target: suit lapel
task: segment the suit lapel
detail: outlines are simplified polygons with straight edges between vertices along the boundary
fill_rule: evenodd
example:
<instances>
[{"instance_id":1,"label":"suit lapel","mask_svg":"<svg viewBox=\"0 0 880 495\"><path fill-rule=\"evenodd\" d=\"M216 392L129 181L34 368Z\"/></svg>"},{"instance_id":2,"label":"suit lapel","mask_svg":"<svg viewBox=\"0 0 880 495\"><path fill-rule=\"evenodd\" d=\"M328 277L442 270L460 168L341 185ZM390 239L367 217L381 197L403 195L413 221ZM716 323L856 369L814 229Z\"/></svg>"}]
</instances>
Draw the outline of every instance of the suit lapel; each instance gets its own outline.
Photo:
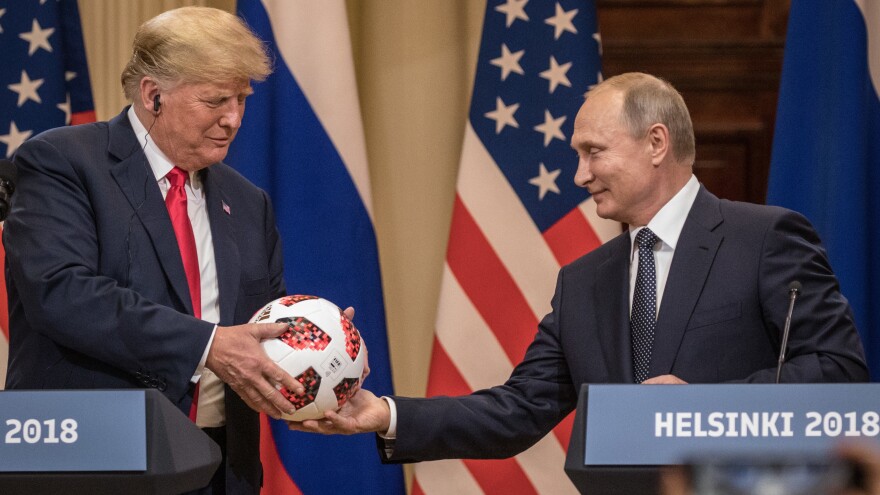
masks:
<instances>
[{"instance_id":1,"label":"suit lapel","mask_svg":"<svg viewBox=\"0 0 880 495\"><path fill-rule=\"evenodd\" d=\"M672 368L687 325L704 286L717 251L723 239L722 235L713 231L722 221L718 199L701 186L700 190L685 223L678 241L666 285L655 330L655 341L653 349L649 376L669 374Z\"/></svg>"},{"instance_id":2,"label":"suit lapel","mask_svg":"<svg viewBox=\"0 0 880 495\"><path fill-rule=\"evenodd\" d=\"M595 305L593 310L597 316L598 332L604 355L612 382L617 377L621 377L624 383L633 383L632 355L628 322L628 307L629 263L630 245L628 233L625 233L609 242L610 256L598 267L593 297Z\"/></svg>"},{"instance_id":3,"label":"suit lapel","mask_svg":"<svg viewBox=\"0 0 880 495\"><path fill-rule=\"evenodd\" d=\"M220 313L220 323L226 325L233 324L236 299L240 282L240 254L235 240L232 216L235 212L230 206L232 203L223 190L218 174L209 167L201 172L206 194L206 207L212 234L218 285Z\"/></svg>"},{"instance_id":4,"label":"suit lapel","mask_svg":"<svg viewBox=\"0 0 880 495\"><path fill-rule=\"evenodd\" d=\"M180 303L191 315L193 313L191 300L180 253L169 216L159 188L145 155L139 145L128 120L127 108L110 122L109 130L110 134L108 152L121 160L110 168L111 174L149 235L163 271Z\"/></svg>"}]
</instances>

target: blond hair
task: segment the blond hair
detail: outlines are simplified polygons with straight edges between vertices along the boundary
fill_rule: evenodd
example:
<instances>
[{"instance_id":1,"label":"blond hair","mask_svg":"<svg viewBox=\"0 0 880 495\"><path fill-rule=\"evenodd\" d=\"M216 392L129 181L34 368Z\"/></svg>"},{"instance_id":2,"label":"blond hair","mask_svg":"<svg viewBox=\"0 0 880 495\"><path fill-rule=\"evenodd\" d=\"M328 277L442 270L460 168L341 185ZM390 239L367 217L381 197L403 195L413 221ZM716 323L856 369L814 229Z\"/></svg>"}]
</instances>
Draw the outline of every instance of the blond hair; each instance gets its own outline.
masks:
<instances>
[{"instance_id":1,"label":"blond hair","mask_svg":"<svg viewBox=\"0 0 880 495\"><path fill-rule=\"evenodd\" d=\"M121 75L121 81L126 98L133 101L140 91L140 81L145 77L152 77L164 90L181 83L199 83L217 81L250 80L263 81L272 72L271 63L265 45L257 38L240 18L222 10L204 7L183 7L165 12L147 21L140 26L134 38L132 56Z\"/></svg>"},{"instance_id":2,"label":"blond hair","mask_svg":"<svg viewBox=\"0 0 880 495\"><path fill-rule=\"evenodd\" d=\"M621 114L621 120L633 138L643 138L651 126L657 123L663 124L669 131L673 156L679 161L692 165L695 158L695 141L692 121L686 105L681 95L669 82L652 75L636 72L631 72L615 76L604 81L586 94L587 98L598 90L613 88L623 92L624 102Z\"/></svg>"}]
</instances>

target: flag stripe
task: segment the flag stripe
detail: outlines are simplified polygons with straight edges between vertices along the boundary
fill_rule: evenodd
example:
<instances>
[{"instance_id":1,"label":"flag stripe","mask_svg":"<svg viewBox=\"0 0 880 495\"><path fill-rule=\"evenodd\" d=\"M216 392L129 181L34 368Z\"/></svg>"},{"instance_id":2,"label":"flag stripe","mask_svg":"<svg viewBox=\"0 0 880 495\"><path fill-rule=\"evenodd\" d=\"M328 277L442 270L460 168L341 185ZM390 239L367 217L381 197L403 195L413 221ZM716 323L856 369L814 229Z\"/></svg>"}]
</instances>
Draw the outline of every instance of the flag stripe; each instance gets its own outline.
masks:
<instances>
[{"instance_id":1,"label":"flag stripe","mask_svg":"<svg viewBox=\"0 0 880 495\"><path fill-rule=\"evenodd\" d=\"M444 267L440 298L442 307L455 307L457 311L438 314L436 329L436 339L443 348L448 350L450 356L454 356L454 365L472 390L487 388L505 381L514 367L501 345L464 292L446 263Z\"/></svg>"},{"instance_id":2,"label":"flag stripe","mask_svg":"<svg viewBox=\"0 0 880 495\"><path fill-rule=\"evenodd\" d=\"M416 464L417 482L421 490L426 494L482 495L484 491L462 460L455 459ZM489 491L488 493L501 493L499 492Z\"/></svg>"},{"instance_id":3,"label":"flag stripe","mask_svg":"<svg viewBox=\"0 0 880 495\"><path fill-rule=\"evenodd\" d=\"M520 465L514 458L499 460L464 460L463 462L485 493L516 493L524 495L537 494L529 479L524 473Z\"/></svg>"},{"instance_id":4,"label":"flag stripe","mask_svg":"<svg viewBox=\"0 0 880 495\"><path fill-rule=\"evenodd\" d=\"M559 264L564 265L573 261L582 255L585 251L590 251L601 245L601 241L579 209L573 209L544 233L544 237L554 254Z\"/></svg>"},{"instance_id":5,"label":"flag stripe","mask_svg":"<svg viewBox=\"0 0 880 495\"><path fill-rule=\"evenodd\" d=\"M880 293L880 267L873 253L880 242L880 196L876 192L880 187L880 96L880 3L859 0L832 2L792 2L789 16L768 186L767 203L789 208L804 214L817 230L840 285L842 294L848 299L864 346L870 373L874 380L880 378Z\"/></svg>"},{"instance_id":6,"label":"flag stripe","mask_svg":"<svg viewBox=\"0 0 880 495\"><path fill-rule=\"evenodd\" d=\"M366 165L345 5L342 0L324 2L239 0L236 8L245 21L265 41L273 59L274 71L265 82L254 84L254 93L248 99L247 115L225 160L271 196L284 253L285 277L289 293L317 294L340 305L357 307L358 326L371 331L361 333L370 351L370 390L380 395L393 394L376 241L370 211ZM381 465L374 439L366 435L344 436L321 436L289 431L282 421L271 420L272 435L281 463L303 493L325 492L403 494L405 490L401 466ZM319 470L313 469L315 459L331 459L345 451L346 463L325 462ZM283 493L284 487L264 487L264 493Z\"/></svg>"},{"instance_id":7,"label":"flag stripe","mask_svg":"<svg viewBox=\"0 0 880 495\"><path fill-rule=\"evenodd\" d=\"M319 119L349 172L369 216L373 219L371 195L365 142L361 126L362 121L356 89L355 75L351 65L352 57L350 37L348 30L328 29L346 18L345 4L341 2L314 2L310 0L290 0L280 1L264 0L279 51ZM301 49L310 46L321 49ZM339 70L346 67L351 70Z\"/></svg>"},{"instance_id":8,"label":"flag stripe","mask_svg":"<svg viewBox=\"0 0 880 495\"><path fill-rule=\"evenodd\" d=\"M504 264L500 262L480 229L473 220L460 198L456 196L453 212L451 229L457 234L450 238L447 256L448 264L467 295L494 333L511 361L518 362L523 356L527 347L533 338L533 332L537 324L537 319L526 304L519 287L511 278Z\"/></svg>"},{"instance_id":9,"label":"flag stripe","mask_svg":"<svg viewBox=\"0 0 880 495\"><path fill-rule=\"evenodd\" d=\"M488 328L464 293L447 265L444 271L440 297L442 307L456 307L455 313L448 312L439 314L434 349L435 358L431 364L432 376L444 376L443 386L432 383L427 395L463 395L475 390L486 388L503 382L508 378L513 366ZM564 464L564 450L570 435L573 417L571 416L554 430L555 436L544 437L536 446L517 456L518 465L535 486L546 487L545 493L564 493L571 485L567 479L558 477L558 468ZM479 481L488 475L474 472L475 478ZM484 464L468 465L469 469L473 470ZM555 463L554 469L544 471ZM510 464L504 469L512 469Z\"/></svg>"},{"instance_id":10,"label":"flag stripe","mask_svg":"<svg viewBox=\"0 0 880 495\"><path fill-rule=\"evenodd\" d=\"M271 427L269 419L266 415L261 413L260 418L261 425L260 430L261 441L260 442L260 456L263 467L263 485L266 492L271 493L280 493L292 495L301 495L302 493L292 480L286 469L281 461L276 447L272 438Z\"/></svg>"},{"instance_id":11,"label":"flag stripe","mask_svg":"<svg viewBox=\"0 0 880 495\"><path fill-rule=\"evenodd\" d=\"M431 370L437 370L437 374L432 373L429 377L429 380L426 392L428 396L441 395L457 396L462 395L467 395L473 391L459 372L440 342L435 338L434 344L432 349L431 366ZM442 371L443 375L439 375Z\"/></svg>"},{"instance_id":12,"label":"flag stripe","mask_svg":"<svg viewBox=\"0 0 880 495\"><path fill-rule=\"evenodd\" d=\"M555 287L555 275L559 268L559 264L533 221L506 179L484 147L468 121L466 127L457 190L458 194L489 241L497 255L519 287L534 315L544 315L550 310L549 299ZM458 235L453 228L450 237Z\"/></svg>"},{"instance_id":13,"label":"flag stripe","mask_svg":"<svg viewBox=\"0 0 880 495\"><path fill-rule=\"evenodd\" d=\"M553 431L554 435L556 436L563 450L567 450L574 424L574 413L571 413L556 426Z\"/></svg>"},{"instance_id":14,"label":"flag stripe","mask_svg":"<svg viewBox=\"0 0 880 495\"><path fill-rule=\"evenodd\" d=\"M93 109L89 111L77 112L71 114L71 118L70 125L76 125L93 122L97 121L96 113Z\"/></svg>"},{"instance_id":15,"label":"flag stripe","mask_svg":"<svg viewBox=\"0 0 880 495\"><path fill-rule=\"evenodd\" d=\"M565 461L565 451L555 435L546 435L530 448L515 457L532 484L538 492L557 495L572 494L576 495L577 491L574 486L563 474L563 468Z\"/></svg>"},{"instance_id":16,"label":"flag stripe","mask_svg":"<svg viewBox=\"0 0 880 495\"><path fill-rule=\"evenodd\" d=\"M468 298L464 294L447 265L444 271L440 297L442 307L456 307L456 313L445 313L438 315L435 350L450 349L449 353L444 352L443 355L448 365L440 367L438 362L432 362L431 369L448 377L453 374L460 376L460 384L454 392L448 389L438 390L429 390L429 395L439 394L456 395L468 393L471 391L490 387L506 380L513 368L494 336L488 330ZM573 422L573 416L569 415L554 431L563 449L567 446Z\"/></svg>"}]
</instances>

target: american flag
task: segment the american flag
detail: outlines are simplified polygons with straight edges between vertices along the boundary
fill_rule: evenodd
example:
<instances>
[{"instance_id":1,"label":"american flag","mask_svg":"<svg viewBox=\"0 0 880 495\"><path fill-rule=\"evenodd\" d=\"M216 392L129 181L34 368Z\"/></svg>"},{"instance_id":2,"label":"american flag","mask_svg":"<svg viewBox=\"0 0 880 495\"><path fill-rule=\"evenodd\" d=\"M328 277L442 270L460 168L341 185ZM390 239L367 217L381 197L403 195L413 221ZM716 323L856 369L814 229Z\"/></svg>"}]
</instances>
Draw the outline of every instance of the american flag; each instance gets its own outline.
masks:
<instances>
[{"instance_id":1,"label":"american flag","mask_svg":"<svg viewBox=\"0 0 880 495\"><path fill-rule=\"evenodd\" d=\"M0 0L0 50L3 62L0 68L0 157L10 158L21 143L30 137L53 127L95 121L95 115L78 9L77 0ZM0 277L0 389L4 384L8 347L8 320L5 281ZM0 266L5 261L5 254L0 246Z\"/></svg>"},{"instance_id":2,"label":"american flag","mask_svg":"<svg viewBox=\"0 0 880 495\"><path fill-rule=\"evenodd\" d=\"M487 5L473 95L465 133L447 256L443 276L427 395L460 395L505 382L536 333L539 320L548 311L558 269L620 233L620 224L599 219L589 193L572 183L578 160L569 145L575 116L588 89L602 79L600 60L601 44L592 0L560 0L555 2L520 0L490 0ZM422 463L416 466L413 494L548 493L577 493L563 473L564 457L571 429L571 417L533 447L515 458L501 461L453 460Z\"/></svg>"}]
</instances>

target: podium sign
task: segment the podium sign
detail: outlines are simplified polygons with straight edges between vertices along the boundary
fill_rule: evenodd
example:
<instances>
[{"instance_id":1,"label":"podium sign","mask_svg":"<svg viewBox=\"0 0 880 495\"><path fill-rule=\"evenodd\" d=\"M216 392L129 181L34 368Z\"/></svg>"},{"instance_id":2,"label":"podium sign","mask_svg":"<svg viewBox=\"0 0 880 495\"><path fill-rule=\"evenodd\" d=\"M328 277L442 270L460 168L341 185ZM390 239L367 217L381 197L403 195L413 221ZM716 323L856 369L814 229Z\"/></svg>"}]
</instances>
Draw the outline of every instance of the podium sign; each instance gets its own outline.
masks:
<instances>
[{"instance_id":1,"label":"podium sign","mask_svg":"<svg viewBox=\"0 0 880 495\"><path fill-rule=\"evenodd\" d=\"M708 454L755 456L802 456L824 453L844 438L863 438L874 439L880 435L880 386L873 384L726 384L720 385L592 385L585 387L586 411L583 466L649 466L677 464Z\"/></svg>"},{"instance_id":2,"label":"podium sign","mask_svg":"<svg viewBox=\"0 0 880 495\"><path fill-rule=\"evenodd\" d=\"M0 468L0 472L124 471L143 471L147 469L145 394L143 390L121 391L0 391Z\"/></svg>"}]
</instances>

